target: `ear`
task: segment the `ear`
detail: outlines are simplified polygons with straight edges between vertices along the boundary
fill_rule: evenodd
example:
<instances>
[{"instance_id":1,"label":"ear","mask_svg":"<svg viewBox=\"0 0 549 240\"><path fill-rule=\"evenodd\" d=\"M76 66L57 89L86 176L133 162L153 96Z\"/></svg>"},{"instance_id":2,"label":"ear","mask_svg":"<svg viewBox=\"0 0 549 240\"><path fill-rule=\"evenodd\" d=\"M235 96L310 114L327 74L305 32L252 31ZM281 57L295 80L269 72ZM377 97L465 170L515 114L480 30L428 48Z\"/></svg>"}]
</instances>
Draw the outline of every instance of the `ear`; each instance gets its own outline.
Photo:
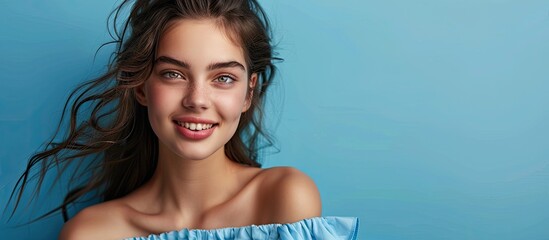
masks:
<instances>
[{"instance_id":1,"label":"ear","mask_svg":"<svg viewBox=\"0 0 549 240\"><path fill-rule=\"evenodd\" d=\"M253 99L254 89L256 85L258 76L257 77L257 73L253 73L250 78L249 83L248 90L244 107L242 111L242 112L246 112L250 107Z\"/></svg>"},{"instance_id":2,"label":"ear","mask_svg":"<svg viewBox=\"0 0 549 240\"><path fill-rule=\"evenodd\" d=\"M145 83L143 82L142 84L135 88L134 89L134 94L136 98L137 101L142 105L146 107L148 103L147 102L147 97L144 88Z\"/></svg>"}]
</instances>

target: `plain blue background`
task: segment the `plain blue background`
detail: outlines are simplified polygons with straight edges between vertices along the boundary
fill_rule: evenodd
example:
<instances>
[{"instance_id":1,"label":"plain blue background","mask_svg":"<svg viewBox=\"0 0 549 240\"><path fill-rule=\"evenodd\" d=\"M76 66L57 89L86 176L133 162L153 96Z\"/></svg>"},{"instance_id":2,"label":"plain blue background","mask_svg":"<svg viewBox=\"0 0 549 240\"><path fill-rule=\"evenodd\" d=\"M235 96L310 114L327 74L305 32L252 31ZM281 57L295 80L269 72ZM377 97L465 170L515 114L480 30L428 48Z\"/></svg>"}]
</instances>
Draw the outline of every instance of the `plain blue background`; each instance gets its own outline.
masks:
<instances>
[{"instance_id":1,"label":"plain blue background","mask_svg":"<svg viewBox=\"0 0 549 240\"><path fill-rule=\"evenodd\" d=\"M549 1L523 0L420 0L416 1L376 0L347 0L339 1L317 0L263 0L275 30L280 56L284 58L269 106L270 124L275 130L280 153L268 155L265 166L292 165L309 174L317 183L322 195L324 215L356 216L361 219L359 239L549 239L549 5ZM28 158L53 133L69 90L79 83L95 76L104 68L109 52L102 49L94 62L93 56L100 44L109 40L106 31L106 18L115 5L114 1L78 1L60 0L38 1L2 1L0 5L0 134L0 205L5 206L15 180L23 170ZM5 239L54 239L62 225L60 214L37 223L14 229L3 223L0 231ZM43 212L58 203L65 192L62 187L56 187L14 218L10 226L30 218L29 212Z\"/></svg>"}]
</instances>

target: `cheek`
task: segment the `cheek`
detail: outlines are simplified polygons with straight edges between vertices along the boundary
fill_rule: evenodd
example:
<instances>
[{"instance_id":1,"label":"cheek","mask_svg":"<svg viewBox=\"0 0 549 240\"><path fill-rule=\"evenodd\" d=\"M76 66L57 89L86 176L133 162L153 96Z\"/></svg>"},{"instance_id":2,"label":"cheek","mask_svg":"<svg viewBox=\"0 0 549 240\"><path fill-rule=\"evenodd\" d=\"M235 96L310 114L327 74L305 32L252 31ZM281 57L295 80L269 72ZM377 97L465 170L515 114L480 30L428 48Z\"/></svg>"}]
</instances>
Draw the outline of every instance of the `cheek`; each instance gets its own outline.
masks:
<instances>
[{"instance_id":1,"label":"cheek","mask_svg":"<svg viewBox=\"0 0 549 240\"><path fill-rule=\"evenodd\" d=\"M150 107L161 110L161 109L170 107L172 105L179 103L178 98L182 95L179 90L179 95L176 89L156 84L151 84L147 89L147 94L148 98L149 106Z\"/></svg>"},{"instance_id":2,"label":"cheek","mask_svg":"<svg viewBox=\"0 0 549 240\"><path fill-rule=\"evenodd\" d=\"M156 126L160 126L160 123L166 119L166 116L170 115L177 106L176 105L180 102L177 98L178 96L173 89L170 89L163 86L151 84L146 90L147 91L148 111L149 120L154 129Z\"/></svg>"},{"instance_id":3,"label":"cheek","mask_svg":"<svg viewBox=\"0 0 549 240\"><path fill-rule=\"evenodd\" d=\"M239 119L245 104L246 95L244 91L235 92L220 94L217 98L217 109L222 112L226 119L237 120Z\"/></svg>"}]
</instances>

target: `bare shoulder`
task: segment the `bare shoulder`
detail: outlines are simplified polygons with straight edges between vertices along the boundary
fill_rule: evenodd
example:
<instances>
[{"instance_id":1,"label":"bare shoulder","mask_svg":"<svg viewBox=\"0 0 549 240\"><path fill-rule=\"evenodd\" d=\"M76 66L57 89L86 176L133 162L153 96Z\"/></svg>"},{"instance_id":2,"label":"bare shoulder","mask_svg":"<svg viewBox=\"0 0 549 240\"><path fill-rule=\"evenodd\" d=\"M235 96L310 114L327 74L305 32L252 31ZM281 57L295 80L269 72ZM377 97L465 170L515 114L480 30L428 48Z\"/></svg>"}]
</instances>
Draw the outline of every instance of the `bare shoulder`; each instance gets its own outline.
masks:
<instances>
[{"instance_id":1,"label":"bare shoulder","mask_svg":"<svg viewBox=\"0 0 549 240\"><path fill-rule=\"evenodd\" d=\"M124 230L129 224L126 220L124 205L114 201L108 202L102 203L88 207L82 210L67 222L64 225L59 237L60 240L79 239L85 240L86 239L115 239L122 234Z\"/></svg>"},{"instance_id":2,"label":"bare shoulder","mask_svg":"<svg viewBox=\"0 0 549 240\"><path fill-rule=\"evenodd\" d=\"M297 221L308 218L316 217L321 215L321 204L320 195L317 187L313 180L304 173L294 168L288 167L277 167L275 168L265 169L262 173L260 197L262 206L262 214L264 219L268 219L269 222L288 223Z\"/></svg>"}]
</instances>

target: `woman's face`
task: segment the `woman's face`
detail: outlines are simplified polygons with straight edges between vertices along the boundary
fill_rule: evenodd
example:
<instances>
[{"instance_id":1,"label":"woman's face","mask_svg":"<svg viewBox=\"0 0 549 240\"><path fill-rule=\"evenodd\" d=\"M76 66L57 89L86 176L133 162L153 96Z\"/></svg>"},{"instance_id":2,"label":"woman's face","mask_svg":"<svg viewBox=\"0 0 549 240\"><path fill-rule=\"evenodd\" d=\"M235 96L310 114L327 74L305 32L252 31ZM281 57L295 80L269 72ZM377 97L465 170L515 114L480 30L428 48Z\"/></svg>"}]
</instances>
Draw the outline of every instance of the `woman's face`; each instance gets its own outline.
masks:
<instances>
[{"instance_id":1,"label":"woman's face","mask_svg":"<svg viewBox=\"0 0 549 240\"><path fill-rule=\"evenodd\" d=\"M163 150L170 155L174 154L182 158L195 160L204 159L215 153L224 155L224 145L229 141L236 131L241 113L249 108L248 88L254 86L256 79L255 73L248 82L244 53L242 48L229 39L226 33L212 20L178 20L165 31L159 42L156 57L152 74L142 87L137 90L137 98L140 103L148 108L148 115L151 126L159 140L161 155Z\"/></svg>"}]
</instances>

